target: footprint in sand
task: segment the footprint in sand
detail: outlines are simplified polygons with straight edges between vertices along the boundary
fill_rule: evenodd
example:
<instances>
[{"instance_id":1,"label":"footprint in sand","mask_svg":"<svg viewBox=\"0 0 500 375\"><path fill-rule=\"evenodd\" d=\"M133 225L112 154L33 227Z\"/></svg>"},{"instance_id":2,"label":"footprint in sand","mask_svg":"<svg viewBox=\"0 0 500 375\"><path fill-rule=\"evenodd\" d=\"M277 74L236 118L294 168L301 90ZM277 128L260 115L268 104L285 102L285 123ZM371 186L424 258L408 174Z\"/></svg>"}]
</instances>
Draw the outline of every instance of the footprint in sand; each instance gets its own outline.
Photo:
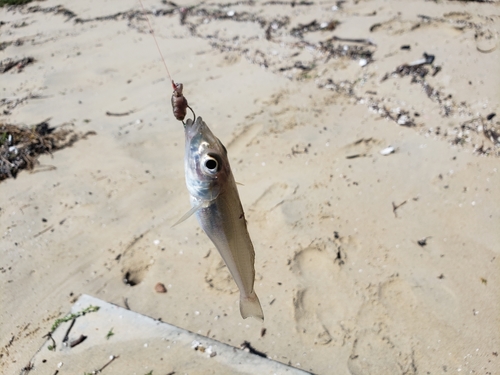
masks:
<instances>
[{"instance_id":1,"label":"footprint in sand","mask_svg":"<svg viewBox=\"0 0 500 375\"><path fill-rule=\"evenodd\" d=\"M372 331L365 331L357 334L359 336L354 342L352 352L348 361L348 369L352 375L361 375L368 374L373 375L402 374L410 375L416 373L411 355L405 355L399 351L399 348L386 336L378 334Z\"/></svg>"},{"instance_id":2,"label":"footprint in sand","mask_svg":"<svg viewBox=\"0 0 500 375\"><path fill-rule=\"evenodd\" d=\"M318 301L316 292L304 288L297 291L293 301L294 307L294 316L297 330L307 341L311 341L315 344L324 345L331 343L333 339L328 329L321 321L315 310L321 306L321 305Z\"/></svg>"},{"instance_id":3,"label":"footprint in sand","mask_svg":"<svg viewBox=\"0 0 500 375\"><path fill-rule=\"evenodd\" d=\"M417 374L417 368L414 360L416 348L420 347L419 338L425 330L425 325L430 322L429 327L441 326L436 321L432 322L435 318L423 306L425 302L413 290L421 290L420 285L416 288L397 276L393 276L387 281L379 285L376 293L359 309L356 325L365 329L356 332L351 354L348 361L348 368L352 375L371 374ZM429 333L430 337L434 333Z\"/></svg>"},{"instance_id":4,"label":"footprint in sand","mask_svg":"<svg viewBox=\"0 0 500 375\"><path fill-rule=\"evenodd\" d=\"M383 307L376 303L366 303L362 308L366 310L361 314L367 314L371 317L366 319L365 323L358 323L358 327L371 327L355 333L355 338L349 358L347 363L349 371L353 375L371 374L375 375L392 374L416 374L416 370L413 357L413 343L409 340L403 343L402 338L405 335L400 335L387 325L392 323Z\"/></svg>"},{"instance_id":5,"label":"footprint in sand","mask_svg":"<svg viewBox=\"0 0 500 375\"><path fill-rule=\"evenodd\" d=\"M121 270L120 270L123 282L130 286L134 286L142 282L148 270L152 263L151 262L152 256L149 254L147 246L144 246L144 237L147 232L145 232L132 240L122 254L119 255L117 259L121 264Z\"/></svg>"},{"instance_id":6,"label":"footprint in sand","mask_svg":"<svg viewBox=\"0 0 500 375\"><path fill-rule=\"evenodd\" d=\"M352 301L350 294L353 289L352 282L342 270L349 247L354 245L352 241L336 239L323 243L316 243L300 250L296 253L293 261L292 270L298 277L300 284L293 301L294 315L296 328L302 339L310 344L326 345L330 344L343 345L349 335L349 331L345 327L344 323L350 319L355 314L358 307L347 301Z\"/></svg>"}]
</instances>

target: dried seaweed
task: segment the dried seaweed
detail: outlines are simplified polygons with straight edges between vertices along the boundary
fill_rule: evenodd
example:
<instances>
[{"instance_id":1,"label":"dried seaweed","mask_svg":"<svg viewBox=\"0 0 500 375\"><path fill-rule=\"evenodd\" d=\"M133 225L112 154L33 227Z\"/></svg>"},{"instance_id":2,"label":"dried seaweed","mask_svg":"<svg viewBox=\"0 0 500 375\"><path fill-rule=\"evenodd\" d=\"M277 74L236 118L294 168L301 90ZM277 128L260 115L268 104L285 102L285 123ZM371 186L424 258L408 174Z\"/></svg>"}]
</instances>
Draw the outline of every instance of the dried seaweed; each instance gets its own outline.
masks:
<instances>
[{"instance_id":1,"label":"dried seaweed","mask_svg":"<svg viewBox=\"0 0 500 375\"><path fill-rule=\"evenodd\" d=\"M283 28L287 27L290 22L290 20L288 16L284 16L280 18L278 18L272 19L272 20L268 22L265 32L266 38L266 40L271 41L274 33Z\"/></svg>"},{"instance_id":2,"label":"dried seaweed","mask_svg":"<svg viewBox=\"0 0 500 375\"><path fill-rule=\"evenodd\" d=\"M333 80L329 78L324 82L318 83L318 87L327 89L335 92L338 94L356 98L357 100L361 99L356 96L354 89L355 84L351 81L345 80L338 82L333 81Z\"/></svg>"},{"instance_id":3,"label":"dried seaweed","mask_svg":"<svg viewBox=\"0 0 500 375\"><path fill-rule=\"evenodd\" d=\"M365 46L354 45L348 44L333 44L332 42L336 40L336 38L331 38L323 42L320 42L318 49L327 56L326 62L333 58L347 58L353 60L365 59L367 64L373 61L373 56L374 52L373 48Z\"/></svg>"},{"instance_id":4,"label":"dried seaweed","mask_svg":"<svg viewBox=\"0 0 500 375\"><path fill-rule=\"evenodd\" d=\"M96 132L88 132L84 134L77 134L70 126L62 126L57 129L49 126L48 119L36 125L29 127L24 127L8 124L0 124L0 181L10 177L15 177L20 170L25 169L31 170L36 165L38 157L43 154L48 154L72 145L77 141L95 133Z\"/></svg>"},{"instance_id":5,"label":"dried seaweed","mask_svg":"<svg viewBox=\"0 0 500 375\"><path fill-rule=\"evenodd\" d=\"M392 111L386 108L386 106L381 104L380 102L372 101L369 105L370 110L372 110L383 118L389 119L395 122L400 126L413 127L417 125L410 115L409 111L403 110L398 108Z\"/></svg>"},{"instance_id":6,"label":"dried seaweed","mask_svg":"<svg viewBox=\"0 0 500 375\"><path fill-rule=\"evenodd\" d=\"M13 43L12 41L7 41L9 42L0 42L0 51L4 50L5 49Z\"/></svg>"},{"instance_id":7,"label":"dried seaweed","mask_svg":"<svg viewBox=\"0 0 500 375\"><path fill-rule=\"evenodd\" d=\"M314 4L314 2L306 1L298 1L300 2L292 1L266 1L268 2L264 2L263 5L288 5L292 7L299 6L309 6Z\"/></svg>"},{"instance_id":8,"label":"dried seaweed","mask_svg":"<svg viewBox=\"0 0 500 375\"><path fill-rule=\"evenodd\" d=\"M305 33L320 31L331 31L335 30L340 23L338 20L332 20L328 22L324 22L320 23L314 20L306 24L300 24L290 30L290 35L295 37L302 38Z\"/></svg>"},{"instance_id":9,"label":"dried seaweed","mask_svg":"<svg viewBox=\"0 0 500 375\"><path fill-rule=\"evenodd\" d=\"M492 0L447 0L450 1L464 2L468 2L485 3L493 3L496 1Z\"/></svg>"},{"instance_id":10,"label":"dried seaweed","mask_svg":"<svg viewBox=\"0 0 500 375\"><path fill-rule=\"evenodd\" d=\"M34 0L0 0L0 7L6 6L18 6L26 4Z\"/></svg>"},{"instance_id":11,"label":"dried seaweed","mask_svg":"<svg viewBox=\"0 0 500 375\"><path fill-rule=\"evenodd\" d=\"M295 37L302 38L305 33L307 33L317 31L321 29L321 25L315 20L314 20L309 23L305 24L300 24L290 30L290 34Z\"/></svg>"},{"instance_id":12,"label":"dried seaweed","mask_svg":"<svg viewBox=\"0 0 500 375\"><path fill-rule=\"evenodd\" d=\"M424 57L416 62L408 64L403 64L397 67L393 72L385 74L381 80L381 83L391 77L403 77L408 76L412 77L411 83L415 83L420 84L428 98L440 105L443 117L448 117L454 112L454 108L460 108L450 99L452 99L451 95L445 94L428 83L426 79L430 71L429 67L430 65L433 71L431 75L434 76L441 70L441 67L432 65L433 64L435 56L424 53Z\"/></svg>"},{"instance_id":13,"label":"dried seaweed","mask_svg":"<svg viewBox=\"0 0 500 375\"><path fill-rule=\"evenodd\" d=\"M14 60L16 59L7 58L1 61L0 62L0 74L1 74L5 73L14 68L17 68L17 72L21 72L26 66L35 62L35 59L32 57L25 57L25 58Z\"/></svg>"},{"instance_id":14,"label":"dried seaweed","mask_svg":"<svg viewBox=\"0 0 500 375\"><path fill-rule=\"evenodd\" d=\"M363 86L376 80L372 70L363 68L375 60L378 46L364 35L332 35L338 24L346 18L344 12L336 12L334 20L331 13L302 23L295 22L290 7L303 6L302 12L315 3L308 1L269 0L261 3L251 0L237 0L224 3L216 2L208 3L202 2L186 7L168 0L161 0L161 9L140 10L133 8L129 10L93 18L80 18L73 12L61 6L45 8L37 7L25 7L23 11L52 13L65 16L77 23L124 21L139 33L149 33L145 16L177 18L180 26L194 37L205 40L212 48L222 53L241 56L252 63L293 80L314 80L319 88L323 88L350 99L354 102L365 105L378 115L402 126L418 127L420 131L434 132L431 127L425 130L425 123L417 124L416 120L419 115L414 109L394 107L395 98L379 96L375 90L360 93ZM456 100L432 79L443 67L434 64L433 55L424 55L424 58L411 63L400 65L384 76L381 80L411 78L411 83L419 85L428 99L438 104L441 118L447 121L447 127L434 134L459 145L468 145L478 153L500 156L499 122L473 111L472 103ZM479 51L485 53L493 51L497 44L488 42L499 34L488 26L488 20L484 18L484 22L473 22L476 18L457 16L454 11L439 17L420 14L410 20L404 20L401 15L372 26L369 30L373 32L378 28L385 30L391 23L404 22L407 33L426 25L445 25L461 31L468 29L475 31L474 37ZM343 79L334 71L340 66L345 66L345 60L356 61L360 68L353 80ZM239 27L224 26L232 22L250 23L258 26L256 32L248 33L253 27L239 33ZM4 113L24 99L0 101L0 106L4 106ZM283 12L264 12L262 7L282 6ZM334 11L340 9L345 1L337 1L335 6L330 7ZM254 42L262 37L266 40L260 44ZM341 64L331 63L332 60L344 60ZM408 44L401 47L409 50L413 47ZM214 27L203 27L211 23L216 25L214 33ZM223 31L231 29L231 34Z\"/></svg>"},{"instance_id":15,"label":"dried seaweed","mask_svg":"<svg viewBox=\"0 0 500 375\"><path fill-rule=\"evenodd\" d=\"M12 110L22 103L26 102L31 99L39 99L43 97L40 95L30 93L30 94L20 98L6 98L0 99L0 107L6 106L4 107L6 107L3 111L4 116L5 115L9 115L11 110Z\"/></svg>"},{"instance_id":16,"label":"dried seaweed","mask_svg":"<svg viewBox=\"0 0 500 375\"><path fill-rule=\"evenodd\" d=\"M45 8L38 6L27 7L27 12L30 13L35 13L39 12L44 13L52 13L57 15L61 15L66 16L68 20L73 18L77 16L76 15L73 11L69 10L63 6L61 5Z\"/></svg>"},{"instance_id":17,"label":"dried seaweed","mask_svg":"<svg viewBox=\"0 0 500 375\"><path fill-rule=\"evenodd\" d=\"M148 11L132 10L124 12L118 12L110 15L84 19L79 17L75 18L74 23L84 23L100 21L117 20L129 20L127 21L136 20L146 20L145 15L152 16L161 16L172 15L176 10L176 8L172 9L161 9L152 11Z\"/></svg>"},{"instance_id":18,"label":"dried seaweed","mask_svg":"<svg viewBox=\"0 0 500 375\"><path fill-rule=\"evenodd\" d=\"M398 66L393 72L385 74L381 81L387 80L391 76L400 76L398 77L410 76L423 78L429 73L429 69L422 65L412 66L405 64Z\"/></svg>"},{"instance_id":19,"label":"dried seaweed","mask_svg":"<svg viewBox=\"0 0 500 375\"><path fill-rule=\"evenodd\" d=\"M397 76L401 77L410 75L414 77L418 77L423 78L429 73L429 69L425 65L430 65L434 62L435 56L430 54L424 53L423 58L412 63L408 64L403 64L399 66L391 73L385 74L381 81L387 80L391 76ZM434 70L433 76L437 74L441 69L440 67L435 67Z\"/></svg>"}]
</instances>

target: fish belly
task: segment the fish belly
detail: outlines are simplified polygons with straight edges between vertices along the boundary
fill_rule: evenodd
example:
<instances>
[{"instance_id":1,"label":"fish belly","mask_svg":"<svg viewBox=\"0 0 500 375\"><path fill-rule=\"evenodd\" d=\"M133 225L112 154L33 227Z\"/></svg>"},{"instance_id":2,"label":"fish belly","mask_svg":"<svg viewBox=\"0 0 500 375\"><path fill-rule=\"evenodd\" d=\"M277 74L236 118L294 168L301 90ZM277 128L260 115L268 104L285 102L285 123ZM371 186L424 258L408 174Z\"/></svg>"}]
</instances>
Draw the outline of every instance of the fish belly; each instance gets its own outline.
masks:
<instances>
[{"instance_id":1,"label":"fish belly","mask_svg":"<svg viewBox=\"0 0 500 375\"><path fill-rule=\"evenodd\" d=\"M254 266L255 252L247 228L243 210L234 181L230 181L232 186L224 191L206 207L199 209L196 214L199 224L214 244L218 250L228 268L240 291L240 312L243 318L252 317L263 320L263 312L258 298L254 290L255 271Z\"/></svg>"}]
</instances>

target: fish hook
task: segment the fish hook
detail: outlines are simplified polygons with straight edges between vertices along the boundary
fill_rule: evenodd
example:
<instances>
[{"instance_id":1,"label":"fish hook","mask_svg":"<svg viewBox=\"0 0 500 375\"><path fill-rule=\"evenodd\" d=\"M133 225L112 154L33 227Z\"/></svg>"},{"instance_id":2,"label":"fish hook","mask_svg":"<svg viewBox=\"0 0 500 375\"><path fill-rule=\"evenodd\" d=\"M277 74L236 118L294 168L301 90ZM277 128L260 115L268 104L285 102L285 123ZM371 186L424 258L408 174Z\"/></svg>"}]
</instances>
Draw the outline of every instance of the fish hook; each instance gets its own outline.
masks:
<instances>
[{"instance_id":1,"label":"fish hook","mask_svg":"<svg viewBox=\"0 0 500 375\"><path fill-rule=\"evenodd\" d=\"M193 123L194 123L196 119L196 116L194 111L188 104L187 107L191 111L193 115L193 121L192 119ZM182 122L184 127L186 126L185 122L183 120Z\"/></svg>"}]
</instances>

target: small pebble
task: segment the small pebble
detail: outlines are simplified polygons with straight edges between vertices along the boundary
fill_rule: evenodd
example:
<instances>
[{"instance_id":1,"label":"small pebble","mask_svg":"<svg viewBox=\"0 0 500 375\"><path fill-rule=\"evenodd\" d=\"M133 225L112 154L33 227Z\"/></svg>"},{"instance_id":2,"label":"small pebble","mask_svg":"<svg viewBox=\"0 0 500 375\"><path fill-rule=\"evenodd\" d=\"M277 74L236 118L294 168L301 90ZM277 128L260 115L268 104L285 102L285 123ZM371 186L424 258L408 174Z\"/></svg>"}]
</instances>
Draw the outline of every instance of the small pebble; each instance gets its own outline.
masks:
<instances>
[{"instance_id":1,"label":"small pebble","mask_svg":"<svg viewBox=\"0 0 500 375\"><path fill-rule=\"evenodd\" d=\"M166 293L167 291L166 287L162 283L158 282L155 286L155 291L158 293Z\"/></svg>"},{"instance_id":2,"label":"small pebble","mask_svg":"<svg viewBox=\"0 0 500 375\"><path fill-rule=\"evenodd\" d=\"M422 247L426 246L427 244L427 238L423 238L423 239L417 241L418 245Z\"/></svg>"},{"instance_id":3,"label":"small pebble","mask_svg":"<svg viewBox=\"0 0 500 375\"><path fill-rule=\"evenodd\" d=\"M395 152L395 148L391 146L389 146L384 149L380 151L380 155L381 154L385 156Z\"/></svg>"}]
</instances>

